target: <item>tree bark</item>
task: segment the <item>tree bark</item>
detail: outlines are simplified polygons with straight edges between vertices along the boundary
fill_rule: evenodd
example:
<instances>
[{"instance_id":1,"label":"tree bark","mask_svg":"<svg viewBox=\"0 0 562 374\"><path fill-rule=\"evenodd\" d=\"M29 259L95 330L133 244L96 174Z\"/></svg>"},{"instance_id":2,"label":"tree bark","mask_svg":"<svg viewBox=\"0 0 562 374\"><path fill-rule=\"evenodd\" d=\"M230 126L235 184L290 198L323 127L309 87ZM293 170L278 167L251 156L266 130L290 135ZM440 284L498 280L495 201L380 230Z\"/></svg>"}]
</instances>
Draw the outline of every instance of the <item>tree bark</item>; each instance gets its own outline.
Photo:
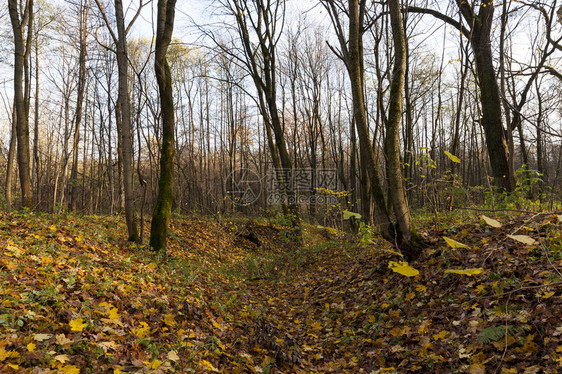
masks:
<instances>
[{"instance_id":1,"label":"tree bark","mask_svg":"<svg viewBox=\"0 0 562 374\"><path fill-rule=\"evenodd\" d=\"M119 87L119 100L121 104L122 135L123 167L123 175L125 198L125 213L128 232L128 240L134 242L138 242L139 237L135 219L135 214L134 209L135 201L133 179L133 156L131 126L131 110L128 83L128 60L126 40L126 33L124 23L124 17L122 0L115 0L115 12L117 27L117 52Z\"/></svg>"},{"instance_id":2,"label":"tree bark","mask_svg":"<svg viewBox=\"0 0 562 374\"><path fill-rule=\"evenodd\" d=\"M31 187L30 166L29 123L28 111L29 107L29 103L24 91L23 82L24 78L29 85L28 77L24 77L24 70L25 60L29 57L32 32L33 6L33 0L28 0L21 21L18 9L18 0L9 0L8 4L14 39L14 100L16 116L17 157L22 195L22 207L33 208L33 192ZM27 25L27 40L24 40L23 32Z\"/></svg>"},{"instance_id":3,"label":"tree bark","mask_svg":"<svg viewBox=\"0 0 562 374\"><path fill-rule=\"evenodd\" d=\"M365 0L361 0L359 5L357 1L349 0L349 43L348 56L346 64L350 78L353 102L353 112L359 141L360 161L360 165L364 169L369 180L369 186L375 207L374 217L376 225L380 228L382 234L385 239L392 241L394 240L394 230L387 211L384 194L381 187L378 169L373 148L371 143L367 124L366 111L364 99L363 76L363 62L362 27L363 13L365 5Z\"/></svg>"},{"instance_id":4,"label":"tree bark","mask_svg":"<svg viewBox=\"0 0 562 374\"><path fill-rule=\"evenodd\" d=\"M79 72L77 90L77 99L74 122L73 156L70 183L70 208L73 212L77 210L78 191L78 158L80 138L80 129L82 118L82 111L86 81L86 58L87 50L86 39L88 12L89 9L82 3L79 8L80 18L79 29Z\"/></svg>"},{"instance_id":5,"label":"tree bark","mask_svg":"<svg viewBox=\"0 0 562 374\"><path fill-rule=\"evenodd\" d=\"M405 81L406 61L406 42L400 9L399 0L389 0L388 2L394 49L394 63L390 85L390 90L388 116L386 123L386 129L385 148L387 176L390 196L394 209L397 233L397 240L402 251L407 258L415 258L419 253L419 245L411 245L418 240L413 232L409 208L406 198L400 154L400 143L399 134L402 111L402 104Z\"/></svg>"},{"instance_id":6,"label":"tree bark","mask_svg":"<svg viewBox=\"0 0 562 374\"><path fill-rule=\"evenodd\" d=\"M159 88L162 120L162 145L160 161L160 173L158 194L152 218L150 245L153 250L164 252L166 248L166 240L173 199L173 187L175 144L175 125L172 81L170 68L166 56L167 50L171 40L174 22L176 0L158 0L157 30L155 54L155 73Z\"/></svg>"}]
</instances>

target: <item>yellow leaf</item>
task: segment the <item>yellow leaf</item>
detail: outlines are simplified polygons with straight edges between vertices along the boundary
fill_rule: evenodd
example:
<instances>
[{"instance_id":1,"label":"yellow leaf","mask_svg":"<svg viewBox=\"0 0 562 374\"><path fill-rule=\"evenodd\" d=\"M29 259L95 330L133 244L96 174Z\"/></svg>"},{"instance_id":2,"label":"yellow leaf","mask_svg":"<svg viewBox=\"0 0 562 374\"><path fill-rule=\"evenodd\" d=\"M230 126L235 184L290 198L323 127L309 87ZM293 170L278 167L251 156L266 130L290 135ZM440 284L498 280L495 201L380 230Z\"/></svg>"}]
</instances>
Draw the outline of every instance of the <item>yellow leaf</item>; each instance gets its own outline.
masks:
<instances>
[{"instance_id":1,"label":"yellow leaf","mask_svg":"<svg viewBox=\"0 0 562 374\"><path fill-rule=\"evenodd\" d=\"M73 342L71 339L65 338L67 337L63 334L57 334L56 337L56 341L55 339L56 344L60 345L64 345L62 346L69 344Z\"/></svg>"},{"instance_id":2,"label":"yellow leaf","mask_svg":"<svg viewBox=\"0 0 562 374\"><path fill-rule=\"evenodd\" d=\"M469 248L469 246L444 236L443 237L443 238L450 247L454 249L459 248Z\"/></svg>"},{"instance_id":3,"label":"yellow leaf","mask_svg":"<svg viewBox=\"0 0 562 374\"><path fill-rule=\"evenodd\" d=\"M118 313L118 309L114 307L114 308L111 309L108 314L109 318L110 319L114 320L115 319L119 319L120 317Z\"/></svg>"},{"instance_id":4,"label":"yellow leaf","mask_svg":"<svg viewBox=\"0 0 562 374\"><path fill-rule=\"evenodd\" d=\"M49 225L49 229L53 231L56 231L56 226L55 225L51 225L50 227Z\"/></svg>"},{"instance_id":5,"label":"yellow leaf","mask_svg":"<svg viewBox=\"0 0 562 374\"><path fill-rule=\"evenodd\" d=\"M512 239L528 245L533 245L537 242L534 239L528 236L524 235L509 235L509 234L506 236Z\"/></svg>"},{"instance_id":6,"label":"yellow leaf","mask_svg":"<svg viewBox=\"0 0 562 374\"><path fill-rule=\"evenodd\" d=\"M176 351L174 350L170 351L169 351L167 355L168 356L168 360L175 362L179 360L180 359Z\"/></svg>"},{"instance_id":7,"label":"yellow leaf","mask_svg":"<svg viewBox=\"0 0 562 374\"><path fill-rule=\"evenodd\" d=\"M50 339L52 336L52 334L35 334L33 339L39 342L41 342Z\"/></svg>"},{"instance_id":8,"label":"yellow leaf","mask_svg":"<svg viewBox=\"0 0 562 374\"><path fill-rule=\"evenodd\" d=\"M318 331L322 329L322 324L319 322L314 322L311 326L314 331Z\"/></svg>"},{"instance_id":9,"label":"yellow leaf","mask_svg":"<svg viewBox=\"0 0 562 374\"><path fill-rule=\"evenodd\" d=\"M163 319L164 323L169 326L172 327L175 325L174 316L173 314L167 314Z\"/></svg>"},{"instance_id":10,"label":"yellow leaf","mask_svg":"<svg viewBox=\"0 0 562 374\"><path fill-rule=\"evenodd\" d=\"M0 348L0 363L8 358L15 358L20 356L20 354L14 350L6 351L2 348Z\"/></svg>"},{"instance_id":11,"label":"yellow leaf","mask_svg":"<svg viewBox=\"0 0 562 374\"><path fill-rule=\"evenodd\" d=\"M455 163L459 163L461 162L459 158L456 156L447 151L444 151L444 154L448 156L449 159Z\"/></svg>"},{"instance_id":12,"label":"yellow leaf","mask_svg":"<svg viewBox=\"0 0 562 374\"><path fill-rule=\"evenodd\" d=\"M36 348L36 345L33 343L29 343L27 346L27 348L29 352L33 352Z\"/></svg>"},{"instance_id":13,"label":"yellow leaf","mask_svg":"<svg viewBox=\"0 0 562 374\"><path fill-rule=\"evenodd\" d=\"M154 370L158 369L162 364L162 361L155 359L155 360L151 362L147 365L149 369Z\"/></svg>"},{"instance_id":14,"label":"yellow leaf","mask_svg":"<svg viewBox=\"0 0 562 374\"><path fill-rule=\"evenodd\" d=\"M538 293L535 295L541 298L547 299L551 297L556 293L554 292L545 292L541 293Z\"/></svg>"},{"instance_id":15,"label":"yellow leaf","mask_svg":"<svg viewBox=\"0 0 562 374\"><path fill-rule=\"evenodd\" d=\"M70 360L68 356L64 354L60 354L53 357L55 360L60 362L64 364L65 363Z\"/></svg>"},{"instance_id":16,"label":"yellow leaf","mask_svg":"<svg viewBox=\"0 0 562 374\"><path fill-rule=\"evenodd\" d=\"M205 360L201 360L200 363L200 365L204 367L206 370L214 372L219 372L219 370L213 366L210 362Z\"/></svg>"},{"instance_id":17,"label":"yellow leaf","mask_svg":"<svg viewBox=\"0 0 562 374\"><path fill-rule=\"evenodd\" d=\"M483 269L481 268L476 268L474 269L449 269L445 270L445 274L450 274L448 273L463 275L467 275L469 276L481 274L483 271Z\"/></svg>"},{"instance_id":18,"label":"yellow leaf","mask_svg":"<svg viewBox=\"0 0 562 374\"><path fill-rule=\"evenodd\" d=\"M399 262L390 261L388 265L389 268L393 271L406 276L410 277L419 275L419 271L416 269L408 265L408 263L403 261Z\"/></svg>"},{"instance_id":19,"label":"yellow leaf","mask_svg":"<svg viewBox=\"0 0 562 374\"><path fill-rule=\"evenodd\" d=\"M495 227L493 228L498 228L502 227L502 224L498 221L494 219L488 217L484 215L482 215L481 218L490 226Z\"/></svg>"},{"instance_id":20,"label":"yellow leaf","mask_svg":"<svg viewBox=\"0 0 562 374\"><path fill-rule=\"evenodd\" d=\"M134 334L140 338L144 338L145 337L149 334L150 330L150 329L149 325L145 322L141 322L140 325L142 326L137 329L134 329L132 330Z\"/></svg>"},{"instance_id":21,"label":"yellow leaf","mask_svg":"<svg viewBox=\"0 0 562 374\"><path fill-rule=\"evenodd\" d=\"M71 331L81 332L87 325L88 324L84 323L82 318L78 318L69 322L70 328L71 326Z\"/></svg>"},{"instance_id":22,"label":"yellow leaf","mask_svg":"<svg viewBox=\"0 0 562 374\"><path fill-rule=\"evenodd\" d=\"M475 363L477 364L472 364L469 369L469 373L472 374L486 374L486 369L484 365L479 363Z\"/></svg>"},{"instance_id":23,"label":"yellow leaf","mask_svg":"<svg viewBox=\"0 0 562 374\"><path fill-rule=\"evenodd\" d=\"M443 330L437 334L433 335L433 339L435 340L444 339L449 333L449 331Z\"/></svg>"},{"instance_id":24,"label":"yellow leaf","mask_svg":"<svg viewBox=\"0 0 562 374\"><path fill-rule=\"evenodd\" d=\"M15 370L19 370L19 365L12 364L8 364L9 367Z\"/></svg>"},{"instance_id":25,"label":"yellow leaf","mask_svg":"<svg viewBox=\"0 0 562 374\"><path fill-rule=\"evenodd\" d=\"M80 370L77 366L73 365L66 365L62 367L59 372L61 372L64 374L80 374Z\"/></svg>"}]
</instances>

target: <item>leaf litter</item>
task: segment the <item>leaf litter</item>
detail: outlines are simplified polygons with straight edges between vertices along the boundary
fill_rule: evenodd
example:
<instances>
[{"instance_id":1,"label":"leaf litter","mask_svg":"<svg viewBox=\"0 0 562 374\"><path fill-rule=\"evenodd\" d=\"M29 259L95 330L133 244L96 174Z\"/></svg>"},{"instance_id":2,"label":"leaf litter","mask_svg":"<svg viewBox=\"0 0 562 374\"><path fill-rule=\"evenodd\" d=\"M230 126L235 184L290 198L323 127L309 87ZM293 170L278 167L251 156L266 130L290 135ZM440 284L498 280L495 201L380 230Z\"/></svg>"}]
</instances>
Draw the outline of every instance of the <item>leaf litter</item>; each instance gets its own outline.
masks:
<instances>
[{"instance_id":1,"label":"leaf litter","mask_svg":"<svg viewBox=\"0 0 562 374\"><path fill-rule=\"evenodd\" d=\"M2 282L0 312L0 372L47 373L203 372L254 373L389 373L450 372L555 373L562 367L561 230L558 215L543 215L529 222L528 217L502 217L502 225L488 231L475 216L472 222L431 233L431 245L416 262L406 263L383 241L376 240L360 246L356 238L343 235L328 238L316 227L306 227L304 246L293 247L285 240L284 227L268 223L225 221L190 218L174 219L168 257L161 257L141 247L123 241L125 230L119 217L60 217L35 213L5 213L0 216L0 278ZM521 230L532 240L519 241L512 237Z\"/></svg>"}]
</instances>

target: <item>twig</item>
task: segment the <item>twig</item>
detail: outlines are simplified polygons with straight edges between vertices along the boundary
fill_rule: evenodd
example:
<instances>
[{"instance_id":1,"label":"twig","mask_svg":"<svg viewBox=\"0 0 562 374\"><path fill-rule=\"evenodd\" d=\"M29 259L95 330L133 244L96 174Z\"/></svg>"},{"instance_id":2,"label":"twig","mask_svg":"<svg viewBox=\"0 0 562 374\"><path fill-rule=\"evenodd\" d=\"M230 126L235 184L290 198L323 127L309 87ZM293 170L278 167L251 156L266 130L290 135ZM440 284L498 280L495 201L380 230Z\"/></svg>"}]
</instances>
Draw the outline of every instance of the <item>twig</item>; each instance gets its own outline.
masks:
<instances>
[{"instance_id":1,"label":"twig","mask_svg":"<svg viewBox=\"0 0 562 374\"><path fill-rule=\"evenodd\" d=\"M554 286L562 284L562 281L558 281L553 283L534 286L526 286L510 291L494 295L482 296L478 297L478 299L497 297L508 295L510 295L517 292L529 289L534 289L546 287Z\"/></svg>"},{"instance_id":2,"label":"twig","mask_svg":"<svg viewBox=\"0 0 562 374\"><path fill-rule=\"evenodd\" d=\"M522 213L533 214L537 216L541 215L562 214L562 211L546 212L539 212L523 210L513 209L493 209L471 208L461 207L457 207L454 209L463 210L483 211L490 212L515 212Z\"/></svg>"}]
</instances>

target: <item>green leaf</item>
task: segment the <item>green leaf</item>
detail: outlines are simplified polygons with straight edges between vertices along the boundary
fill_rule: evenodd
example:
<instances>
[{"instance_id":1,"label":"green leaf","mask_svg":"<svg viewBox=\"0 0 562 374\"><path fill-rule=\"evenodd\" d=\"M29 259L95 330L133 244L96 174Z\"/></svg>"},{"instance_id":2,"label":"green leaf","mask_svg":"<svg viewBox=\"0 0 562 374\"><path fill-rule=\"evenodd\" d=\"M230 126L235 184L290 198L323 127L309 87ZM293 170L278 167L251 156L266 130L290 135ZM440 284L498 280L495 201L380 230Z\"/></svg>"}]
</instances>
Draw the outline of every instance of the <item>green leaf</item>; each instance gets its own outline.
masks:
<instances>
[{"instance_id":1,"label":"green leaf","mask_svg":"<svg viewBox=\"0 0 562 374\"><path fill-rule=\"evenodd\" d=\"M457 163L461 163L461 160L456 156L447 151L444 151L444 154L448 156L449 159L453 162Z\"/></svg>"},{"instance_id":2,"label":"green leaf","mask_svg":"<svg viewBox=\"0 0 562 374\"><path fill-rule=\"evenodd\" d=\"M361 214L356 213L348 211L349 210L344 210L343 213L343 219L346 220L350 219L352 217L358 220L361 219Z\"/></svg>"}]
</instances>

